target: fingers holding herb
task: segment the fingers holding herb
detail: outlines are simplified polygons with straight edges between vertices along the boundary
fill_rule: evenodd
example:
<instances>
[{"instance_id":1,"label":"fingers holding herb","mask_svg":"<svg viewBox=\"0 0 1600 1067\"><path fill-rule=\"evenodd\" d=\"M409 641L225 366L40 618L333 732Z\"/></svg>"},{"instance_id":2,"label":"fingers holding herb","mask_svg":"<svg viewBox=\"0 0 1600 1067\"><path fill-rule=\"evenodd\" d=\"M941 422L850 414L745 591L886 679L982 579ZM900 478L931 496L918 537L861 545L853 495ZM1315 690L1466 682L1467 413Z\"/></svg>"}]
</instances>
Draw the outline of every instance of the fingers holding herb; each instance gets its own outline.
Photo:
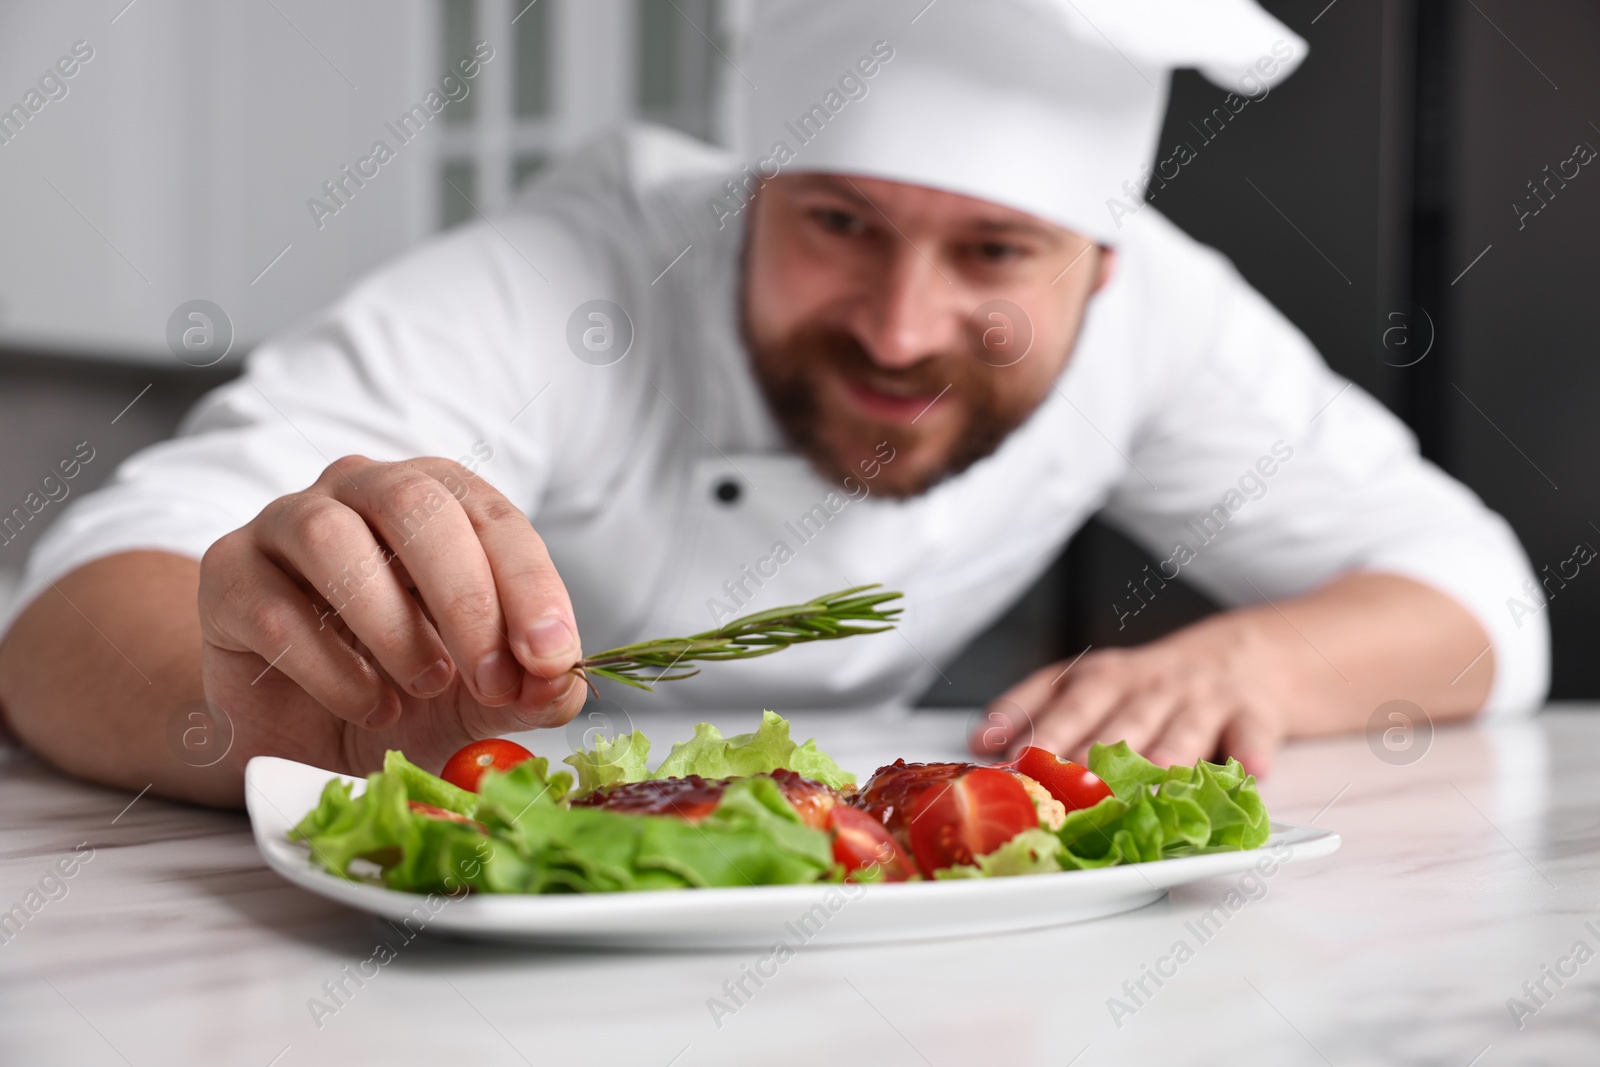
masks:
<instances>
[{"instance_id":1,"label":"fingers holding herb","mask_svg":"<svg viewBox=\"0 0 1600 1067\"><path fill-rule=\"evenodd\" d=\"M475 477L458 498L487 560L505 631L497 636L507 642L518 665L541 678L556 681L577 663L581 656L580 638L570 597L542 538L535 530L525 513L491 486Z\"/></svg>"},{"instance_id":2,"label":"fingers holding herb","mask_svg":"<svg viewBox=\"0 0 1600 1067\"><path fill-rule=\"evenodd\" d=\"M363 515L343 501L310 491L274 500L245 531L253 534L253 546L264 559L249 561L252 566L260 564L315 591L378 667L414 696L431 696L443 689L450 677L429 676L430 667L449 655L445 642L393 569L375 565L386 553ZM318 621L326 644L337 641L336 632L314 613L306 613L307 622ZM268 660L287 643L265 653ZM264 605L248 605L248 610L259 611ZM422 693L417 683L432 689Z\"/></svg>"},{"instance_id":3,"label":"fingers holding herb","mask_svg":"<svg viewBox=\"0 0 1600 1067\"><path fill-rule=\"evenodd\" d=\"M199 608L203 645L202 666L208 696L224 707L246 712L242 698L254 698L265 704L278 700L279 683L286 680L316 703L323 718L334 717L361 729L374 719L387 726L399 706L393 690L373 664L342 635L321 624L310 597L289 576L260 556L242 535L231 534L214 543L202 559Z\"/></svg>"},{"instance_id":4,"label":"fingers holding herb","mask_svg":"<svg viewBox=\"0 0 1600 1067\"><path fill-rule=\"evenodd\" d=\"M216 541L200 564L199 610L203 641L202 676L207 698L228 711L239 729L238 752L283 755L362 773L374 767L387 749L402 747L432 764L467 741L566 722L581 708L586 691L570 670L581 656L570 600L542 542L518 507L473 472L450 460L426 457L394 464L351 455L329 466L313 485L270 502L251 522ZM554 622L559 633L553 645L540 640L541 625Z\"/></svg>"},{"instance_id":5,"label":"fingers holding herb","mask_svg":"<svg viewBox=\"0 0 1600 1067\"><path fill-rule=\"evenodd\" d=\"M506 639L506 616L489 549L468 509L483 515L488 497L504 498L481 480L450 461L424 458L404 463L382 463L360 457L339 460L318 484L327 495L345 505L381 535L391 556L401 560L467 688L479 703L493 707L511 702L517 695L523 672ZM376 567L385 585L395 582L391 568ZM535 536L523 517L524 539Z\"/></svg>"}]
</instances>

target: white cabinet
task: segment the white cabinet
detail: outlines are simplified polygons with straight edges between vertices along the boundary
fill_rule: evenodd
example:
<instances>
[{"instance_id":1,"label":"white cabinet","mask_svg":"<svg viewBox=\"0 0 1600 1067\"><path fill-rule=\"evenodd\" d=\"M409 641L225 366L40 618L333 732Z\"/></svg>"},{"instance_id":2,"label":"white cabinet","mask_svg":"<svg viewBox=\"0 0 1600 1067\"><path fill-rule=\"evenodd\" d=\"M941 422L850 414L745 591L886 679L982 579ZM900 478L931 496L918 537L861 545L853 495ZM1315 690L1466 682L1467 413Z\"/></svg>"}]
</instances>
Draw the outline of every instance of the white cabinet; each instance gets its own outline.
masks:
<instances>
[{"instance_id":1,"label":"white cabinet","mask_svg":"<svg viewBox=\"0 0 1600 1067\"><path fill-rule=\"evenodd\" d=\"M236 328L235 351L329 302L362 273L446 224L502 207L520 178L611 123L640 114L724 141L731 128L726 42L742 8L712 0L148 0L87 5L20 0L0 10L0 346L166 362L168 319L181 303L204 298L223 308ZM89 57L64 78L55 64L75 46ZM455 66L462 58L478 60L470 79Z\"/></svg>"}]
</instances>

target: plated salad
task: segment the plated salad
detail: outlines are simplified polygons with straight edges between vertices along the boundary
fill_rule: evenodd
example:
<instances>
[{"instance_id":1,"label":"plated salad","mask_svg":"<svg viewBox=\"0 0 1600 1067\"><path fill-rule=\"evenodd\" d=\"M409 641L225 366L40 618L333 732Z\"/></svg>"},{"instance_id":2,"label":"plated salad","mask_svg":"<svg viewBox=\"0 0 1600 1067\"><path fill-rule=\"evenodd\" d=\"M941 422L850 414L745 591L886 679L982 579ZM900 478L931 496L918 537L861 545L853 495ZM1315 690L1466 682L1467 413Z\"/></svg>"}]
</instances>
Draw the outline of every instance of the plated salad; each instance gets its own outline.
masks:
<instances>
[{"instance_id":1,"label":"plated salad","mask_svg":"<svg viewBox=\"0 0 1600 1067\"><path fill-rule=\"evenodd\" d=\"M565 758L571 769L552 772L548 761L507 740L478 741L456 754L436 776L392 750L359 796L343 778L329 780L318 803L288 835L306 844L315 863L340 876L419 893L584 893L819 883L934 880L1040 874L1260 847L1270 834L1268 817L1253 780L1236 761L1159 768L1123 744L1093 746L1086 768L1032 747L1006 764L896 762L881 768L862 786L810 740L797 745L784 718L767 710L756 731L727 738L706 722L651 769L649 739L635 730Z\"/></svg>"}]
</instances>

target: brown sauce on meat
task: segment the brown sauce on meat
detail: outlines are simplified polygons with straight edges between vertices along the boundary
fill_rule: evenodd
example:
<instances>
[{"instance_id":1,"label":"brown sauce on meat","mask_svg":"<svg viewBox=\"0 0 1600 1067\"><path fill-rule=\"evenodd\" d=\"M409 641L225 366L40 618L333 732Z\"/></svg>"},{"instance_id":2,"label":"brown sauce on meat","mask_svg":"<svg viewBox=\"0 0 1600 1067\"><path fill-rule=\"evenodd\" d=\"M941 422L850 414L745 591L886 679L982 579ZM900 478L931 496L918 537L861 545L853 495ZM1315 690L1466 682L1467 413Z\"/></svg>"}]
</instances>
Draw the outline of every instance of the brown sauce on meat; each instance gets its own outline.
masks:
<instances>
[{"instance_id":1,"label":"brown sauce on meat","mask_svg":"<svg viewBox=\"0 0 1600 1067\"><path fill-rule=\"evenodd\" d=\"M777 782L786 799L795 807L802 821L811 828L822 829L827 828L831 809L844 800L840 793L827 785L805 778L792 770L778 769L768 775Z\"/></svg>"},{"instance_id":2,"label":"brown sauce on meat","mask_svg":"<svg viewBox=\"0 0 1600 1067\"><path fill-rule=\"evenodd\" d=\"M572 802L573 807L597 807L633 815L669 815L694 823L704 820L715 809L731 779L709 780L696 775L686 776L622 784L599 790ZM786 798L795 808L805 824L814 828L825 828L830 809L843 798L832 788L784 768L766 775L777 783Z\"/></svg>"},{"instance_id":3,"label":"brown sauce on meat","mask_svg":"<svg viewBox=\"0 0 1600 1067\"><path fill-rule=\"evenodd\" d=\"M927 789L948 784L981 765L970 763L907 763L902 759L877 770L862 789L849 800L850 804L876 817L904 848L910 848L906 833L910 810Z\"/></svg>"},{"instance_id":4,"label":"brown sauce on meat","mask_svg":"<svg viewBox=\"0 0 1600 1067\"><path fill-rule=\"evenodd\" d=\"M573 807L597 807L633 815L671 815L693 822L699 822L711 813L719 802L727 784L726 780L707 780L695 774L686 777L644 781L621 784L599 790L572 802Z\"/></svg>"}]
</instances>

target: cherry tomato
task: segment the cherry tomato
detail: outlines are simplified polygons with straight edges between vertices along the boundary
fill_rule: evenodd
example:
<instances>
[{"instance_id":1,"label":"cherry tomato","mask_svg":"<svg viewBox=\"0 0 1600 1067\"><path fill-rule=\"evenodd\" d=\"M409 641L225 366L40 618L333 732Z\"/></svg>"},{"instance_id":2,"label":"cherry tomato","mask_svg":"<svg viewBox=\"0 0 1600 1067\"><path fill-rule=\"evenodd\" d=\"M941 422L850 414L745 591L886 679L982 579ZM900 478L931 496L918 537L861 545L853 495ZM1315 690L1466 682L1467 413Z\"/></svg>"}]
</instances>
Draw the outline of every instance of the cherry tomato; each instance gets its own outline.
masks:
<instances>
[{"instance_id":1,"label":"cherry tomato","mask_svg":"<svg viewBox=\"0 0 1600 1067\"><path fill-rule=\"evenodd\" d=\"M491 769L502 773L534 757L530 751L513 742L497 738L473 742L458 750L446 763L440 775L445 780L465 790L476 792L485 771Z\"/></svg>"},{"instance_id":2,"label":"cherry tomato","mask_svg":"<svg viewBox=\"0 0 1600 1067\"><path fill-rule=\"evenodd\" d=\"M923 874L931 877L934 870L954 865L972 863L975 856L989 853L1022 831L1039 826L1034 804L1017 776L1003 769L981 766L962 775L945 786L933 786L916 799L908 827L912 853Z\"/></svg>"},{"instance_id":3,"label":"cherry tomato","mask_svg":"<svg viewBox=\"0 0 1600 1067\"><path fill-rule=\"evenodd\" d=\"M893 763L879 768L860 791L850 799L851 805L869 813L879 820L903 848L910 848L905 826L917 799L929 788L945 788L949 782L979 765L968 763L908 763L902 758Z\"/></svg>"},{"instance_id":4,"label":"cherry tomato","mask_svg":"<svg viewBox=\"0 0 1600 1067\"><path fill-rule=\"evenodd\" d=\"M1047 750L1031 746L1025 748L1015 760L1003 765L1037 781L1069 811L1092 807L1101 800L1112 795L1111 789L1097 776L1081 765L1058 757Z\"/></svg>"},{"instance_id":5,"label":"cherry tomato","mask_svg":"<svg viewBox=\"0 0 1600 1067\"><path fill-rule=\"evenodd\" d=\"M883 881L892 882L908 881L915 869L898 844L878 820L866 812L838 803L828 813L829 826L833 833L833 857L851 874L874 865L882 869Z\"/></svg>"}]
</instances>

